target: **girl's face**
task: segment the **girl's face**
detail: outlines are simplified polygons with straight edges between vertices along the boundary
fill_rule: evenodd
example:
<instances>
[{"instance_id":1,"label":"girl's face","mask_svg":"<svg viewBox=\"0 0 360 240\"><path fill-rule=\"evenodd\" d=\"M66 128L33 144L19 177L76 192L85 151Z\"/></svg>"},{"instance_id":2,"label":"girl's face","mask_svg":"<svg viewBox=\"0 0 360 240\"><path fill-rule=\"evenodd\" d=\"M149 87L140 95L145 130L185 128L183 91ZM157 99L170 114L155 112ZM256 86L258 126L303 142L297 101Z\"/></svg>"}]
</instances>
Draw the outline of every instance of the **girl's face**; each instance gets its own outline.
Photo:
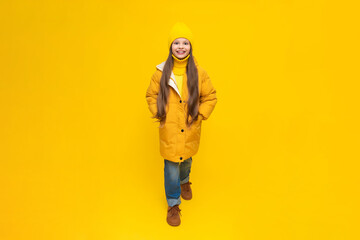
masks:
<instances>
[{"instance_id":1,"label":"girl's face","mask_svg":"<svg viewBox=\"0 0 360 240\"><path fill-rule=\"evenodd\" d=\"M190 52L190 42L188 39L184 38L178 38L174 40L172 44L172 52L177 58L182 59L186 57Z\"/></svg>"}]
</instances>

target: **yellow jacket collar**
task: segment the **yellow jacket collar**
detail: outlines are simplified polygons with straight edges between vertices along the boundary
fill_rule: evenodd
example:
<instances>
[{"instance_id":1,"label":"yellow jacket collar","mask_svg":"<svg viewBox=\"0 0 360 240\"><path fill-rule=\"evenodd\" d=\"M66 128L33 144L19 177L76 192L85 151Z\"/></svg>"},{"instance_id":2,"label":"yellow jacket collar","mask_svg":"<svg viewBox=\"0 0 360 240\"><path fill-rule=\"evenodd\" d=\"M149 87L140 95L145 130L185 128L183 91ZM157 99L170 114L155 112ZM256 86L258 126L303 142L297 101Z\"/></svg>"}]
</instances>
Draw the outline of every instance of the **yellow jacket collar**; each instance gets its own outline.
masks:
<instances>
[{"instance_id":1,"label":"yellow jacket collar","mask_svg":"<svg viewBox=\"0 0 360 240\"><path fill-rule=\"evenodd\" d=\"M177 87L174 73L173 72L172 70L170 78L168 82L169 85L177 92L180 97L181 97L181 95L179 89ZM166 62L167 61L165 61L155 67L161 71L163 71L164 66ZM196 66L198 66L198 63L195 57L193 55L194 61Z\"/></svg>"},{"instance_id":2,"label":"yellow jacket collar","mask_svg":"<svg viewBox=\"0 0 360 240\"><path fill-rule=\"evenodd\" d=\"M160 70L161 71L163 71L164 66L166 62L165 60L163 63L162 61L162 63L157 65L156 68ZM196 66L198 66L198 64L197 60L193 55L194 61Z\"/></svg>"}]
</instances>

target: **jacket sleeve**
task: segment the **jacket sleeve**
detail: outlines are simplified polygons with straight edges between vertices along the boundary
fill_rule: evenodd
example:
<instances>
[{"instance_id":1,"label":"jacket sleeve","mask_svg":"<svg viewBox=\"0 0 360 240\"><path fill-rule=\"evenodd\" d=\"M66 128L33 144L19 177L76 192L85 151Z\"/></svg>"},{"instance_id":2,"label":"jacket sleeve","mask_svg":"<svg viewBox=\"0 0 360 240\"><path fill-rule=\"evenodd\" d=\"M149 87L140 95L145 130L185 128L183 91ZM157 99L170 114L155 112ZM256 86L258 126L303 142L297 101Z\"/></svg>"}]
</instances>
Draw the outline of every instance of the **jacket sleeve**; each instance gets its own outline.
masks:
<instances>
[{"instance_id":1,"label":"jacket sleeve","mask_svg":"<svg viewBox=\"0 0 360 240\"><path fill-rule=\"evenodd\" d=\"M151 78L150 84L146 92L146 98L148 105L148 107L153 116L154 117L157 113L157 99L159 91L159 75L156 71Z\"/></svg>"},{"instance_id":2,"label":"jacket sleeve","mask_svg":"<svg viewBox=\"0 0 360 240\"><path fill-rule=\"evenodd\" d=\"M203 71L203 74L201 84L200 101L199 112L202 116L204 121L210 117L210 116L217 102L216 91L212 84L208 75L206 71Z\"/></svg>"}]
</instances>

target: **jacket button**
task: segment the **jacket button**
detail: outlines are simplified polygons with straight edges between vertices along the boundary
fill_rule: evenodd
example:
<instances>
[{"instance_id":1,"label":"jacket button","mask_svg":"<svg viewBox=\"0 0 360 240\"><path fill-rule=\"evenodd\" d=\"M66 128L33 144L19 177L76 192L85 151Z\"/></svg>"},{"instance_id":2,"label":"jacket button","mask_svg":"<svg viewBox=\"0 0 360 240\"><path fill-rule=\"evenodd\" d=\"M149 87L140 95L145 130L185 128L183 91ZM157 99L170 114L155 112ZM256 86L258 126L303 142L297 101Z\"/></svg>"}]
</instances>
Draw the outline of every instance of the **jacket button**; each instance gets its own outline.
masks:
<instances>
[{"instance_id":1,"label":"jacket button","mask_svg":"<svg viewBox=\"0 0 360 240\"><path fill-rule=\"evenodd\" d=\"M184 132L184 129L181 129L181 132Z\"/></svg>"},{"instance_id":2,"label":"jacket button","mask_svg":"<svg viewBox=\"0 0 360 240\"><path fill-rule=\"evenodd\" d=\"M182 157L180 157L180 160L182 160Z\"/></svg>"},{"instance_id":3,"label":"jacket button","mask_svg":"<svg viewBox=\"0 0 360 240\"><path fill-rule=\"evenodd\" d=\"M180 103L182 103L182 100L180 100Z\"/></svg>"}]
</instances>

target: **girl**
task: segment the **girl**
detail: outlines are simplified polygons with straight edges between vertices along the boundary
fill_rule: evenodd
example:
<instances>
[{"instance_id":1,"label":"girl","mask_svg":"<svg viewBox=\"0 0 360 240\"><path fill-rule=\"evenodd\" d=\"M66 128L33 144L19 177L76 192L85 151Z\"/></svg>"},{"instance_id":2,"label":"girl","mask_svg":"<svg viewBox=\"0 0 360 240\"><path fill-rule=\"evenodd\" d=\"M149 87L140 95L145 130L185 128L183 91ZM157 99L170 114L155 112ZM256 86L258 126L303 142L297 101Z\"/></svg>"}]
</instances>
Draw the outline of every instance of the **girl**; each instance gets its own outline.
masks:
<instances>
[{"instance_id":1,"label":"girl","mask_svg":"<svg viewBox=\"0 0 360 240\"><path fill-rule=\"evenodd\" d=\"M175 226L180 225L180 210L179 206L181 202L180 195L184 199L189 201L192 197L192 192L190 187L189 176L191 170L192 156L196 154L198 150L200 140L201 122L209 117L215 106L217 101L216 92L205 70L198 65L197 61L193 55L193 36L189 28L183 23L178 22L172 27L168 41L168 46L169 54L166 61L156 66L156 71L153 75L146 93L146 99L150 110L154 118L158 119L160 123L159 129L160 145L160 151L164 161L165 192L168 205L167 218L168 225Z\"/></svg>"}]
</instances>

